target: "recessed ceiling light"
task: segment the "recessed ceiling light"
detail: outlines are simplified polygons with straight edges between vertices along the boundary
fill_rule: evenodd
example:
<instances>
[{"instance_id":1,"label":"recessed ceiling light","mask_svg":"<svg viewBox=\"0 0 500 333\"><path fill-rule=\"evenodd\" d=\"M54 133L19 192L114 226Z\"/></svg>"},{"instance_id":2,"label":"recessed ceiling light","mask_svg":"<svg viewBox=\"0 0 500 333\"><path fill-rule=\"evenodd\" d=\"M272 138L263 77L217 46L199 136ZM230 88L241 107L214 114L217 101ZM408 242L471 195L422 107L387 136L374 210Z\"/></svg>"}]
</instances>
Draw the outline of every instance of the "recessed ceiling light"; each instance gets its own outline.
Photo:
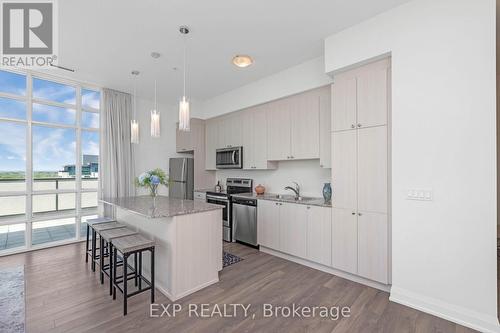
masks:
<instances>
[{"instance_id":1,"label":"recessed ceiling light","mask_svg":"<svg viewBox=\"0 0 500 333\"><path fill-rule=\"evenodd\" d=\"M237 55L233 57L232 61L234 65L238 67L243 68L247 67L253 64L253 60L250 56L246 55Z\"/></svg>"}]
</instances>

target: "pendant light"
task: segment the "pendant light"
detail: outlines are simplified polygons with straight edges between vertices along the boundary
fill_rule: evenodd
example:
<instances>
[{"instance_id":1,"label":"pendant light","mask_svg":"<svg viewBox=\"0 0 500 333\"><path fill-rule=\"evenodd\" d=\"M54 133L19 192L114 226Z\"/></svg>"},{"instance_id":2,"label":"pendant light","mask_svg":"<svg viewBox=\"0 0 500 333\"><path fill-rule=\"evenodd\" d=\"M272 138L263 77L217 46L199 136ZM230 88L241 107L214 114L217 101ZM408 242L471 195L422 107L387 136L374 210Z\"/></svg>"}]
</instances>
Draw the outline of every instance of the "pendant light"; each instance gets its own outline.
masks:
<instances>
[{"instance_id":1,"label":"pendant light","mask_svg":"<svg viewBox=\"0 0 500 333\"><path fill-rule=\"evenodd\" d=\"M160 136L160 114L158 109L157 98L157 82L155 78L154 87L154 105L152 110L151 111L151 118L150 131L151 137L155 138L159 138ZM158 59L160 56L160 54L156 52L152 52L151 55L154 59Z\"/></svg>"},{"instance_id":2,"label":"pendant light","mask_svg":"<svg viewBox=\"0 0 500 333\"><path fill-rule=\"evenodd\" d=\"M183 59L184 63L183 70L183 96L179 103L179 131L190 131L190 108L188 99L186 97L186 37L189 32L189 28L186 26L181 26L179 29L180 33L184 36L185 40L184 41L184 50Z\"/></svg>"},{"instance_id":3,"label":"pendant light","mask_svg":"<svg viewBox=\"0 0 500 333\"><path fill-rule=\"evenodd\" d=\"M134 77L134 81L133 102L133 119L131 122L131 143L136 144L140 143L139 142L139 124L137 120L136 121L137 111L137 106L136 85L136 81L138 74L139 76L139 71L135 70L131 72Z\"/></svg>"}]
</instances>

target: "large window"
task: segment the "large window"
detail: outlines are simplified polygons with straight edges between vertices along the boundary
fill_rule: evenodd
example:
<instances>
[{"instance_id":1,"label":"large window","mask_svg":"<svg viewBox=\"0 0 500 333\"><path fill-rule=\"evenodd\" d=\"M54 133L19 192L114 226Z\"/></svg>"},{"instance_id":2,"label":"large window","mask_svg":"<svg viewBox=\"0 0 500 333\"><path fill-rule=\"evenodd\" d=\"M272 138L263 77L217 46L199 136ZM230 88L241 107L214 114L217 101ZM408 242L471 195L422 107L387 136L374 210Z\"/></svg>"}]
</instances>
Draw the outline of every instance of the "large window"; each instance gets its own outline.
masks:
<instances>
[{"instance_id":1,"label":"large window","mask_svg":"<svg viewBox=\"0 0 500 333\"><path fill-rule=\"evenodd\" d=\"M99 89L68 81L49 78L37 74L0 71L0 254L35 247L47 246L84 237L86 219L97 215L99 164L99 116L101 95Z\"/></svg>"}]
</instances>

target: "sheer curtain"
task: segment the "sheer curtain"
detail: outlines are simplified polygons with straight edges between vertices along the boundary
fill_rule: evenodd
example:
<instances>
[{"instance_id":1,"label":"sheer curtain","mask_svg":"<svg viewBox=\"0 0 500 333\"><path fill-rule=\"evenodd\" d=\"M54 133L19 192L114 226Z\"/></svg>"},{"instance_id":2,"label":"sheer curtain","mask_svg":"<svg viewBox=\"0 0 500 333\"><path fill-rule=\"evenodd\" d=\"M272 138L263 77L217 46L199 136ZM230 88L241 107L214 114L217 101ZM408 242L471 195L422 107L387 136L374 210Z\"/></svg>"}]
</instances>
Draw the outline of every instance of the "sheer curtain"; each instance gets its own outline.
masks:
<instances>
[{"instance_id":1,"label":"sheer curtain","mask_svg":"<svg viewBox=\"0 0 500 333\"><path fill-rule=\"evenodd\" d=\"M133 182L134 172L133 150L130 138L131 134L130 128L132 108L132 100L130 94L120 92L105 88L103 91L103 109L101 115L101 152L100 179L101 197L115 197L132 196L136 193ZM104 204L104 215L109 216L113 216L113 211Z\"/></svg>"}]
</instances>

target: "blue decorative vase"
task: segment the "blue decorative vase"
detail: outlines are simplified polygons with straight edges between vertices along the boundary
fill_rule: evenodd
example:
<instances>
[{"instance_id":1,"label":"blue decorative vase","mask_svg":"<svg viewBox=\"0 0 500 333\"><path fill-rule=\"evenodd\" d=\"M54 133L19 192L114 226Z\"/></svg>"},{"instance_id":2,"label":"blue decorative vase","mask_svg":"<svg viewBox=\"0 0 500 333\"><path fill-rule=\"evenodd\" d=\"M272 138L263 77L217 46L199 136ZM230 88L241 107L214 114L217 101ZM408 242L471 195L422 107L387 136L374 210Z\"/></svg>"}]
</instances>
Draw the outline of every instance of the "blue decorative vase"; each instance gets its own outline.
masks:
<instances>
[{"instance_id":1,"label":"blue decorative vase","mask_svg":"<svg viewBox=\"0 0 500 333\"><path fill-rule=\"evenodd\" d=\"M332 191L331 184L329 183L325 183L323 189L323 197L325 201L326 202L330 202L331 200L332 195Z\"/></svg>"}]
</instances>

